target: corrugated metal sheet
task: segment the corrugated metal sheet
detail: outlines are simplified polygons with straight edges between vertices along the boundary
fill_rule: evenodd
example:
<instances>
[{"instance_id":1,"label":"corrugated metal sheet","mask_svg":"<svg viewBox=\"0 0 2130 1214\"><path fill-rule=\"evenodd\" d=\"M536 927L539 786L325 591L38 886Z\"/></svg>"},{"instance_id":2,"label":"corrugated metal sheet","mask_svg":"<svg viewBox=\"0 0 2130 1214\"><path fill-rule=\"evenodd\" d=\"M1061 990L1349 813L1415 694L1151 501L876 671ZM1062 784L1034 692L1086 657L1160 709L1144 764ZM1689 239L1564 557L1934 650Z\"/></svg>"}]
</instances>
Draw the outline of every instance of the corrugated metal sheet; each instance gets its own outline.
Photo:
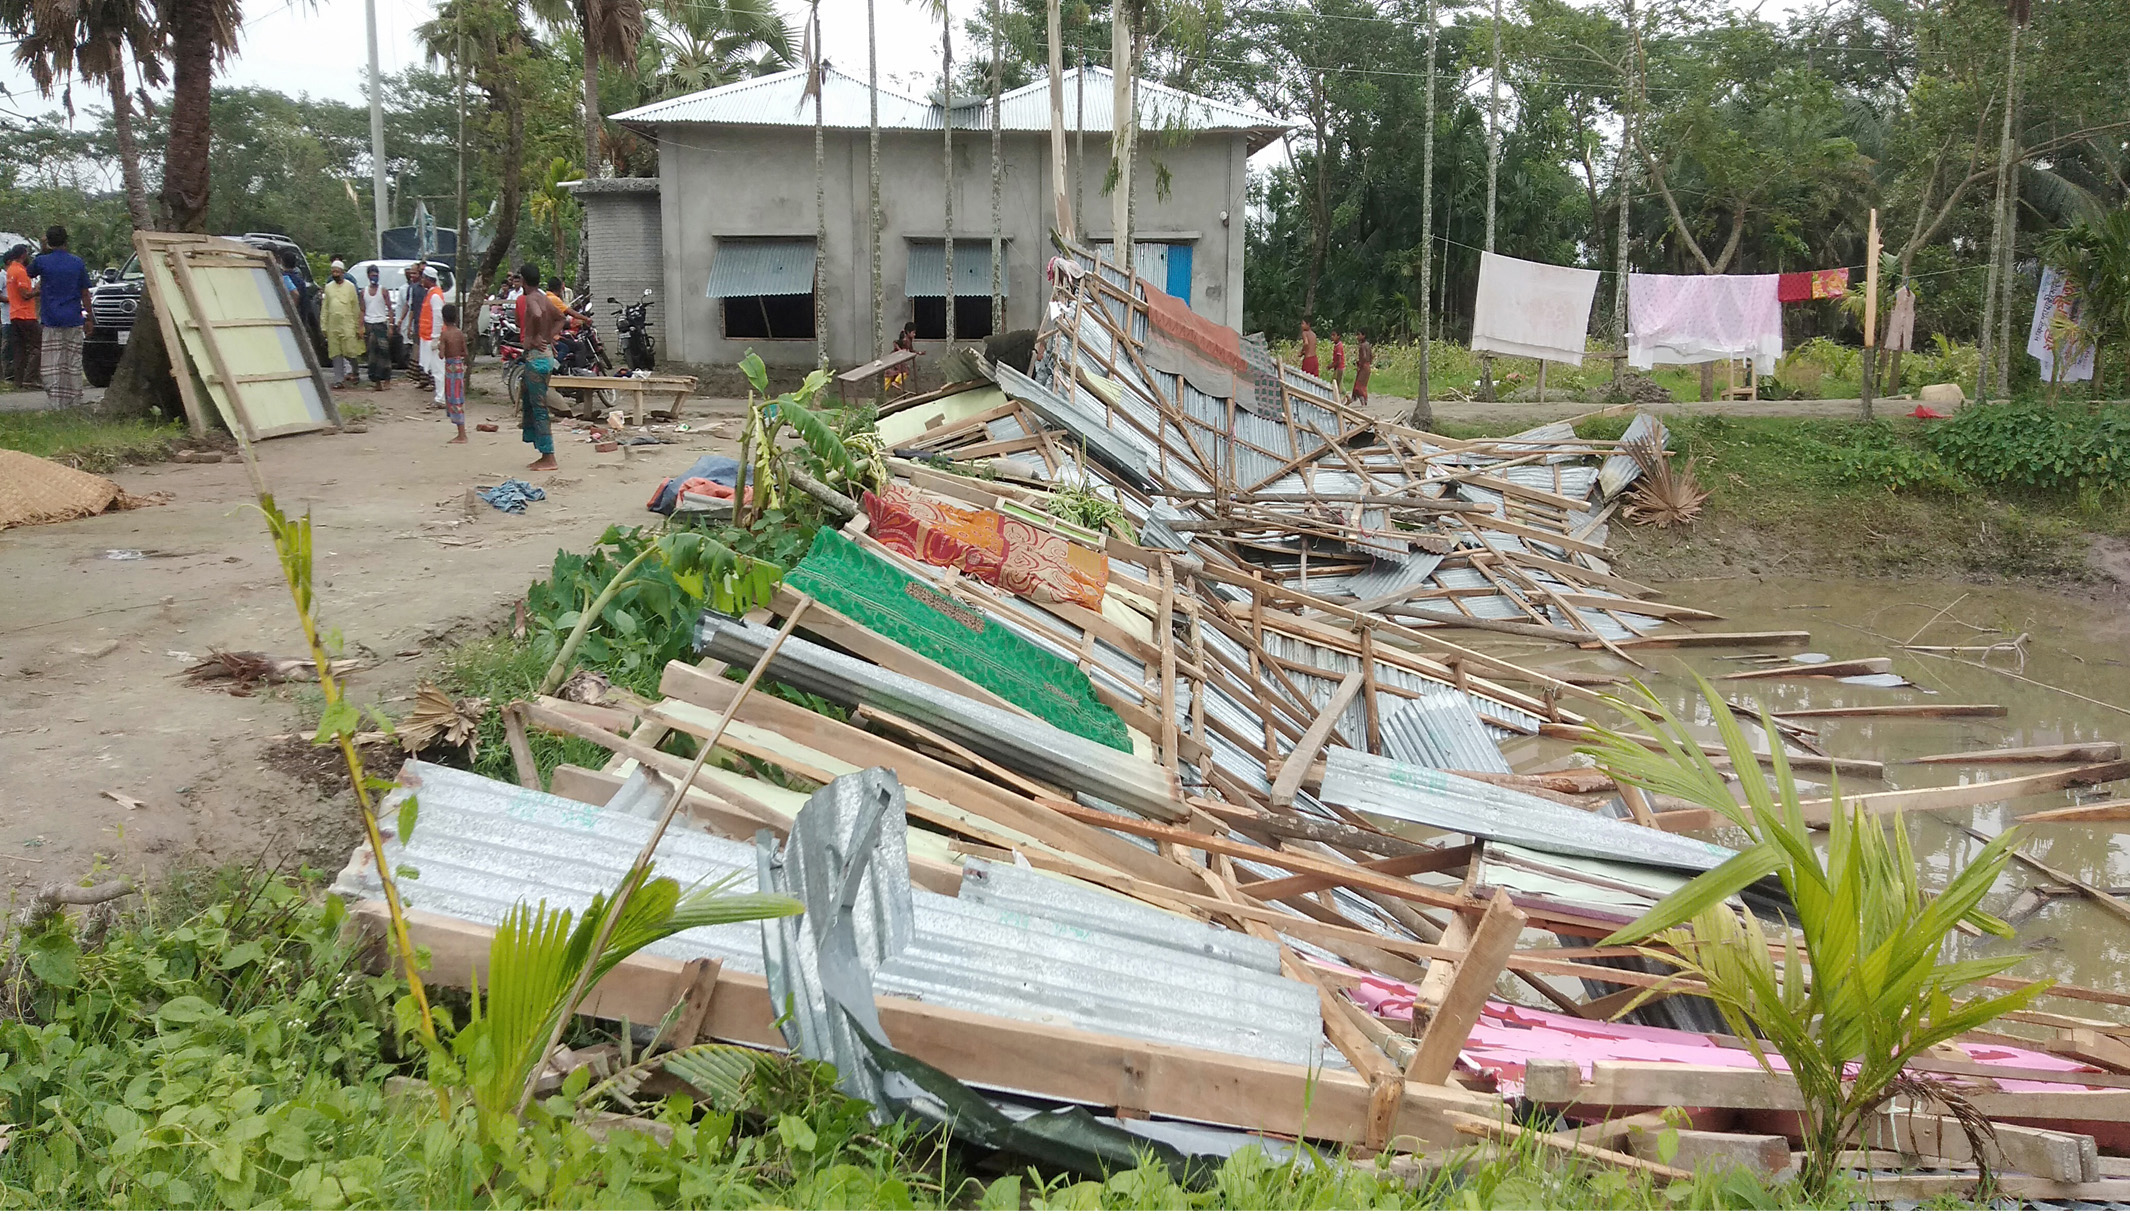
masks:
<instances>
[{"instance_id":1,"label":"corrugated metal sheet","mask_svg":"<svg viewBox=\"0 0 2130 1214\"><path fill-rule=\"evenodd\" d=\"M997 369L1000 387L1012 398L1030 406L1049 423L1064 429L1112 468L1128 475L1142 488L1152 488L1147 470L1152 454L1138 437L1110 427L1098 409L1092 413L1084 406L1002 364ZM1075 384L1076 394L1086 391Z\"/></svg>"},{"instance_id":2,"label":"corrugated metal sheet","mask_svg":"<svg viewBox=\"0 0 2130 1214\"><path fill-rule=\"evenodd\" d=\"M1640 463L1630 454L1618 452L1607 457L1599 470L1598 481L1603 498L1614 498L1641 476L1642 470ZM1639 414L1622 434L1622 442L1653 437L1660 449L1668 449L1670 438L1668 431L1653 414Z\"/></svg>"},{"instance_id":3,"label":"corrugated metal sheet","mask_svg":"<svg viewBox=\"0 0 2130 1214\"><path fill-rule=\"evenodd\" d=\"M1403 701L1404 706L1382 717L1379 724L1384 752L1394 759L1418 766L1464 771L1508 773L1512 770L1465 695L1450 687L1425 688L1417 698Z\"/></svg>"},{"instance_id":4,"label":"corrugated metal sheet","mask_svg":"<svg viewBox=\"0 0 2130 1214\"><path fill-rule=\"evenodd\" d=\"M1201 923L1035 870L974 862L960 899L909 888L901 840L925 837L908 829L898 806L878 835L873 859L883 865L870 897L876 991L1020 1019L1306 1065L1321 1054L1320 1016L1315 988L1280 976L1276 949L1268 942ZM410 906L493 927L521 900L582 909L595 893L616 887L652 828L650 820L416 761L406 771L419 781L420 816L411 840L387 842L387 862L415 870L400 886ZM683 823L668 831L655 855L659 872L685 886L734 877L738 892L757 887L756 849L708 834ZM765 969L761 925L748 923L688 931L652 946L649 952L681 959L716 956L743 973ZM367 852L359 848L334 888L355 899L380 896ZM801 823L823 803L885 774L875 770L826 785L800 814ZM403 791L388 798L385 822L392 822Z\"/></svg>"},{"instance_id":5,"label":"corrugated metal sheet","mask_svg":"<svg viewBox=\"0 0 2130 1214\"><path fill-rule=\"evenodd\" d=\"M720 238L705 293L710 298L797 295L812 294L815 285L816 249L813 240L760 240Z\"/></svg>"},{"instance_id":6,"label":"corrugated metal sheet","mask_svg":"<svg viewBox=\"0 0 2130 1214\"><path fill-rule=\"evenodd\" d=\"M905 283L905 295L912 298L937 298L943 296L945 279L945 241L908 241ZM989 240L968 240L957 238L955 244L956 296L989 296L991 289L991 265ZM1011 260L1001 288L1010 295Z\"/></svg>"},{"instance_id":7,"label":"corrugated metal sheet","mask_svg":"<svg viewBox=\"0 0 2130 1214\"><path fill-rule=\"evenodd\" d=\"M737 125L812 127L815 102L804 96L805 70L795 69L637 107L611 116L615 121L637 123L720 123ZM1253 145L1271 138L1289 125L1269 116L1212 99L1185 93L1143 78L1139 84L1139 117L1142 130L1234 131L1254 133ZM1066 123L1106 139L1112 129L1113 76L1105 67L1086 67L1084 100L1077 95L1076 72L1064 81ZM830 66L825 70L821 106L822 125L836 130L865 130L868 126L869 92L867 81ZM1013 132L1048 132L1051 124L1047 76L1001 97L1000 129ZM934 100L920 99L884 88L879 90L879 120L882 130L939 131L943 125L943 110ZM956 99L953 122L958 130L988 131L991 122L988 102Z\"/></svg>"},{"instance_id":8,"label":"corrugated metal sheet","mask_svg":"<svg viewBox=\"0 0 2130 1214\"><path fill-rule=\"evenodd\" d=\"M1623 821L1609 819L1523 793L1339 746L1329 749L1322 799L1356 810L1566 856L1703 871L1727 861L1735 853L1712 844Z\"/></svg>"}]
</instances>

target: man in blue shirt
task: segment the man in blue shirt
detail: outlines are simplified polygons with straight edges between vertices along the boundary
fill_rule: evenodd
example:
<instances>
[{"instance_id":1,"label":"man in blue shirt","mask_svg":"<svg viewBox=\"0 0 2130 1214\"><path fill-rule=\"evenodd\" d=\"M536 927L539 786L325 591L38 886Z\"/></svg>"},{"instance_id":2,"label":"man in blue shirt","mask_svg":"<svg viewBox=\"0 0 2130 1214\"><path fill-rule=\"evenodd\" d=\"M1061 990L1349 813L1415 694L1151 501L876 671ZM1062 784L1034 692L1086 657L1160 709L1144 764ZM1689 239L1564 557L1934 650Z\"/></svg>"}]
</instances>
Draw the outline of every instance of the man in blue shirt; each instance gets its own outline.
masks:
<instances>
[{"instance_id":1,"label":"man in blue shirt","mask_svg":"<svg viewBox=\"0 0 2130 1214\"><path fill-rule=\"evenodd\" d=\"M67 249L68 233L62 225L50 226L45 237L46 251L29 263L29 273L39 279L38 297L43 336L40 360L48 402L55 407L70 408L79 406L82 390L82 346L85 333L93 329L90 274L82 260Z\"/></svg>"}]
</instances>

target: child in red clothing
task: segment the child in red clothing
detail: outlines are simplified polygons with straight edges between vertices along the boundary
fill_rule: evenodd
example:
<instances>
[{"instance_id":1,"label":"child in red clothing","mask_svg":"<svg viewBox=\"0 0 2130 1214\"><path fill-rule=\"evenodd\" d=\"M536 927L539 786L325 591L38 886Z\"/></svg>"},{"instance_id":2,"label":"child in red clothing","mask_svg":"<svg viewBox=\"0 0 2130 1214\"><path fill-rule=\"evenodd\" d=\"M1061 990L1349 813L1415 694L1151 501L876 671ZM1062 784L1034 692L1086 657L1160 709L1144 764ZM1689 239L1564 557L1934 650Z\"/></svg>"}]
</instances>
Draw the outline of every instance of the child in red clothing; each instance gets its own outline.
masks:
<instances>
[{"instance_id":1,"label":"child in red clothing","mask_svg":"<svg viewBox=\"0 0 2130 1214\"><path fill-rule=\"evenodd\" d=\"M1333 337L1333 346L1330 365L1332 374L1331 378L1335 391L1343 395L1343 377L1346 361L1346 357L1342 334L1334 330Z\"/></svg>"},{"instance_id":2,"label":"child in red clothing","mask_svg":"<svg viewBox=\"0 0 2130 1214\"><path fill-rule=\"evenodd\" d=\"M442 329L437 344L437 352L443 367L443 405L448 419L456 428L456 436L449 443L462 444L467 442L464 408L467 366L467 341L459 325L459 310L455 304L444 304L441 310Z\"/></svg>"}]
</instances>

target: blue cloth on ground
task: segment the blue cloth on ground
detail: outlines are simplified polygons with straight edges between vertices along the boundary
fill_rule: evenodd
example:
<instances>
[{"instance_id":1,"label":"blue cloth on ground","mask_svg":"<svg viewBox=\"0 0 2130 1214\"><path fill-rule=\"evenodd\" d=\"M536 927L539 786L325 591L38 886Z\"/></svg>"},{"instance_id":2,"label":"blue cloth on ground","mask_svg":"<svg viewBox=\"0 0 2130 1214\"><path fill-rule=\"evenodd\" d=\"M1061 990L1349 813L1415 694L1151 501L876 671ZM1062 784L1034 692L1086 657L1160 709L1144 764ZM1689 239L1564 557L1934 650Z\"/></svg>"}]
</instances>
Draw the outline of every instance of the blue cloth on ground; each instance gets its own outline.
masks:
<instances>
[{"instance_id":1,"label":"blue cloth on ground","mask_svg":"<svg viewBox=\"0 0 2130 1214\"><path fill-rule=\"evenodd\" d=\"M701 478L729 487L737 488L739 464L734 458L714 454L702 456L685 471L664 481L647 507L658 513L670 515L676 507L680 486L691 479Z\"/></svg>"},{"instance_id":2,"label":"blue cloth on ground","mask_svg":"<svg viewBox=\"0 0 2130 1214\"><path fill-rule=\"evenodd\" d=\"M543 500L546 496L545 491L520 479L513 478L495 486L477 491L479 496L494 507L509 513L524 513L528 502Z\"/></svg>"}]
</instances>

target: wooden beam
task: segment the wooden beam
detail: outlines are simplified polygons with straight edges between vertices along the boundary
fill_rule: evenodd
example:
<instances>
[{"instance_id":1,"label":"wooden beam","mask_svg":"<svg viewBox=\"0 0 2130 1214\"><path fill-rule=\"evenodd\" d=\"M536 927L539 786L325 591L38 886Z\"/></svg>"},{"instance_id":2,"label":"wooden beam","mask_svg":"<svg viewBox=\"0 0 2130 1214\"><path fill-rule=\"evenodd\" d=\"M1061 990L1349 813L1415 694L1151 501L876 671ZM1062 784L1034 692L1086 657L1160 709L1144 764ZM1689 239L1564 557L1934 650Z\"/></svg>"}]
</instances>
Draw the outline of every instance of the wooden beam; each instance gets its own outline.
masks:
<instances>
[{"instance_id":1,"label":"wooden beam","mask_svg":"<svg viewBox=\"0 0 2130 1214\"><path fill-rule=\"evenodd\" d=\"M1645 1160L1659 1160L1668 1138L1672 1157L1660 1161L1689 1172L1699 1172L1704 1166L1723 1172L1741 1168L1766 1179L1792 1165L1787 1137L1776 1134L1752 1134L1637 1124L1630 1127L1626 1136L1627 1153Z\"/></svg>"},{"instance_id":2,"label":"wooden beam","mask_svg":"<svg viewBox=\"0 0 2130 1214\"><path fill-rule=\"evenodd\" d=\"M1088 1032L1052 1022L1021 1021L900 998L878 997L880 1025L896 1048L970 1083L1015 1089L1091 1105L1140 1109L1162 1115L1357 1144L1367 1135L1372 1091L1359 1075ZM641 952L616 966L589 994L582 1009L589 1016L654 1024L671 1008L686 962ZM776 1050L786 1048L764 977L721 969L701 1032L711 1039ZM485 980L492 930L478 924L418 910L407 912L411 942L430 956L429 980L450 985ZM1498 1098L1451 1088L1405 1083L1396 1095L1399 1133L1436 1146L1455 1145L1451 1116L1503 1119L1507 1113ZM386 939L386 914L381 902L355 906L354 918L375 940Z\"/></svg>"},{"instance_id":3,"label":"wooden beam","mask_svg":"<svg viewBox=\"0 0 2130 1214\"><path fill-rule=\"evenodd\" d=\"M2016 821L2036 823L2075 822L2107 822L2130 821L2130 799L2117 799L2058 809L2017 815Z\"/></svg>"},{"instance_id":4,"label":"wooden beam","mask_svg":"<svg viewBox=\"0 0 2130 1214\"><path fill-rule=\"evenodd\" d=\"M1511 1143L1527 1141L1574 1156L1610 1166L1645 1173L1662 1180L1690 1180L1694 1174L1671 1166L1591 1145L1578 1139L1570 1133L1543 1133L1509 1122L1489 1122L1469 1117L1459 1117L1452 1120L1457 1132L1484 1141Z\"/></svg>"},{"instance_id":5,"label":"wooden beam","mask_svg":"<svg viewBox=\"0 0 2130 1214\"><path fill-rule=\"evenodd\" d=\"M1985 1142L1987 1160L1993 1170L2017 1172L2058 1181L2087 1182L2100 1180L2097 1149L2092 1136L2005 1124L1996 1124L1993 1143ZM1852 1141L1865 1147L1897 1151L1905 1155L1933 1156L1957 1163L1973 1163L1976 1158L1973 1146L1956 1119L1946 1116L1906 1111L1877 1113Z\"/></svg>"},{"instance_id":6,"label":"wooden beam","mask_svg":"<svg viewBox=\"0 0 2130 1214\"><path fill-rule=\"evenodd\" d=\"M1410 1081L1437 1085L1446 1081L1505 965L1528 919L1513 905L1506 891L1496 891L1477 927L1444 998L1427 1025L1405 1077Z\"/></svg>"},{"instance_id":7,"label":"wooden beam","mask_svg":"<svg viewBox=\"0 0 2130 1214\"><path fill-rule=\"evenodd\" d=\"M1984 766L2003 763L2060 762L2098 763L2119 760L2123 757L2123 746L2117 742L2080 743L2003 748L1927 755L1905 761L1917 764L1951 764Z\"/></svg>"},{"instance_id":8,"label":"wooden beam","mask_svg":"<svg viewBox=\"0 0 2130 1214\"><path fill-rule=\"evenodd\" d=\"M1704 610L1643 599L1624 599L1614 596L1595 595L1576 593L1563 593L1558 596L1559 601L1570 606L1602 610L1629 610L1636 614L1671 620L1689 620L1712 621L1724 619L1720 614Z\"/></svg>"},{"instance_id":9,"label":"wooden beam","mask_svg":"<svg viewBox=\"0 0 2130 1214\"><path fill-rule=\"evenodd\" d=\"M1346 676L1282 763L1270 797L1271 804L1282 809L1291 806L1306 774L1309 764L1324 746L1339 718L1362 689L1365 680L1362 672L1357 671Z\"/></svg>"},{"instance_id":10,"label":"wooden beam","mask_svg":"<svg viewBox=\"0 0 2130 1214\"><path fill-rule=\"evenodd\" d=\"M1810 632L1801 630L1750 632L1680 632L1623 639L1616 642L1623 649L1651 648L1706 647L1740 645L1803 645L1810 641ZM1639 612L1641 605L1631 602L1615 602L1609 609Z\"/></svg>"},{"instance_id":11,"label":"wooden beam","mask_svg":"<svg viewBox=\"0 0 2130 1214\"><path fill-rule=\"evenodd\" d=\"M1783 663L1763 669L1736 672L1719 676L1724 680L1751 680L1853 677L1863 675L1892 673L1892 659L1884 657L1867 658L1813 663Z\"/></svg>"},{"instance_id":12,"label":"wooden beam","mask_svg":"<svg viewBox=\"0 0 2130 1214\"><path fill-rule=\"evenodd\" d=\"M1790 709L1774 712L1776 716L1787 719L1831 719L1883 717L1888 718L2000 718L2008 716L2008 709L2004 705L1984 704L1900 704Z\"/></svg>"},{"instance_id":13,"label":"wooden beam","mask_svg":"<svg viewBox=\"0 0 2130 1214\"><path fill-rule=\"evenodd\" d=\"M1424 872L1439 871L1468 863L1473 853L1473 845L1467 844L1426 853L1392 857L1359 863L1362 868L1389 876L1409 876ZM1337 882L1328 876L1310 875L1249 882L1235 886L1234 893L1268 901L1272 901L1336 886Z\"/></svg>"},{"instance_id":14,"label":"wooden beam","mask_svg":"<svg viewBox=\"0 0 2130 1214\"><path fill-rule=\"evenodd\" d=\"M1965 807L2080 786L2104 783L2130 776L2130 760L2068 768L2027 776L1949 786L1893 790L1844 798L1842 803L1876 813L1913 813ZM1799 803L1806 824L1820 829L1828 824L1833 799L1815 799Z\"/></svg>"},{"instance_id":15,"label":"wooden beam","mask_svg":"<svg viewBox=\"0 0 2130 1214\"><path fill-rule=\"evenodd\" d=\"M1803 1108L1803 1098L1790 1075L1771 1075L1756 1068L1722 1069L1695 1064L1595 1061L1591 1080L1583 1081L1574 1062L1534 1059L1526 1065L1526 1096L1536 1103L1599 1109L1660 1108L1671 1106L1795 1112ZM2130 1116L2130 1089L2017 1092L1962 1089L1962 1093L1985 1117L2078 1121L2119 1122ZM2076 1083L2075 1073L2064 1076L2067 1083Z\"/></svg>"}]
</instances>

